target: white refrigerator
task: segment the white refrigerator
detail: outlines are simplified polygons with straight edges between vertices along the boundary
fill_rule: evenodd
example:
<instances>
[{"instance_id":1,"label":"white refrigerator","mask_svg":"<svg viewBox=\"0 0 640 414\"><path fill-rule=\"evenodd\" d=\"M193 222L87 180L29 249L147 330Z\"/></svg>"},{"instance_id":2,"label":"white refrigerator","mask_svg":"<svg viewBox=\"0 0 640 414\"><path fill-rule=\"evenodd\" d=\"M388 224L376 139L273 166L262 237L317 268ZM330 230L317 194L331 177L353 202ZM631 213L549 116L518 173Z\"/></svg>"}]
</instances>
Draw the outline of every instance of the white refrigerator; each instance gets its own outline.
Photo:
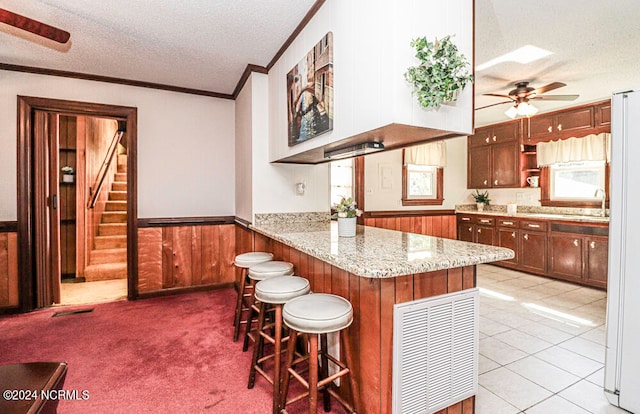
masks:
<instances>
[{"instance_id":1,"label":"white refrigerator","mask_svg":"<svg viewBox=\"0 0 640 414\"><path fill-rule=\"evenodd\" d=\"M640 202L640 89L614 93L612 100L611 176L608 279L607 322L604 389L607 397L611 403L634 413L640 413Z\"/></svg>"}]
</instances>

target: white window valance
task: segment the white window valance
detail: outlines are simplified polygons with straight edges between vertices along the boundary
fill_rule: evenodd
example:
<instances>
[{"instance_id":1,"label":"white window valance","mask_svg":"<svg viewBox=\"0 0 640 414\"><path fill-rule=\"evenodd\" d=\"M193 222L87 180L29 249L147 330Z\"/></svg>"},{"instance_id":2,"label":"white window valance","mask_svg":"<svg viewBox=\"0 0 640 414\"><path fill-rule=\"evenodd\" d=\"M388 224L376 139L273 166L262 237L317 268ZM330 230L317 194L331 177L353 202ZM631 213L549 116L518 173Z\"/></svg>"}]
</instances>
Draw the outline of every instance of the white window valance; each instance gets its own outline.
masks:
<instances>
[{"instance_id":1,"label":"white window valance","mask_svg":"<svg viewBox=\"0 0 640 414\"><path fill-rule=\"evenodd\" d=\"M558 163L586 161L610 161L611 145L611 138L609 133L602 133L596 135L592 134L585 137L538 143L536 149L538 166L543 167Z\"/></svg>"},{"instance_id":2,"label":"white window valance","mask_svg":"<svg viewBox=\"0 0 640 414\"><path fill-rule=\"evenodd\" d=\"M446 141L437 141L411 147L405 149L404 160L405 165L409 164L442 167L446 166Z\"/></svg>"}]
</instances>

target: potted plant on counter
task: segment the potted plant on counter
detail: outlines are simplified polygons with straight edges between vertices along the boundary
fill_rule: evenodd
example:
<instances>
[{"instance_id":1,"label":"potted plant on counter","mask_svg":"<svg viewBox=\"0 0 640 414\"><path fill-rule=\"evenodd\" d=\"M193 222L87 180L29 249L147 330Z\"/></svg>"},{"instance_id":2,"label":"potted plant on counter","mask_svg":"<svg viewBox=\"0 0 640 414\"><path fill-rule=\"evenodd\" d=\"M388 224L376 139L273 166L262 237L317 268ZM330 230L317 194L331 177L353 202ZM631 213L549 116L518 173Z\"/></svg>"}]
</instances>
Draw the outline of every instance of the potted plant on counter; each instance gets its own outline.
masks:
<instances>
[{"instance_id":1,"label":"potted plant on counter","mask_svg":"<svg viewBox=\"0 0 640 414\"><path fill-rule=\"evenodd\" d=\"M488 191L481 193L476 189L474 194L472 194L472 195L476 202L477 210L479 211L483 211L485 205L489 206L490 200L488 192Z\"/></svg>"},{"instance_id":2,"label":"potted plant on counter","mask_svg":"<svg viewBox=\"0 0 640 414\"><path fill-rule=\"evenodd\" d=\"M342 197L339 203L333 205L336 212L331 216L338 219L338 233L339 237L355 237L356 231L356 225L357 217L361 216L362 210L357 209L355 201L350 197L348 198Z\"/></svg>"}]
</instances>

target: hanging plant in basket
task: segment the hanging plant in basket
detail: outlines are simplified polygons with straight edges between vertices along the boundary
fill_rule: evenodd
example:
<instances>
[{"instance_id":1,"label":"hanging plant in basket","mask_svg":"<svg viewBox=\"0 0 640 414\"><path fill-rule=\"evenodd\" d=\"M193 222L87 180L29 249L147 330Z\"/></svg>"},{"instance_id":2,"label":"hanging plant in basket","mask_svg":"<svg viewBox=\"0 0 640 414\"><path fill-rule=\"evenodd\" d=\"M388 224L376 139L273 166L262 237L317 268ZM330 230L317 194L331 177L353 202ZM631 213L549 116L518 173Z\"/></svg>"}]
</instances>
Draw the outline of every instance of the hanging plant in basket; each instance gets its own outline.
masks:
<instances>
[{"instance_id":1,"label":"hanging plant in basket","mask_svg":"<svg viewBox=\"0 0 640 414\"><path fill-rule=\"evenodd\" d=\"M413 91L422 107L426 109L438 109L443 102L455 102L459 93L468 82L474 82L470 69L470 65L464 55L458 51L456 45L451 42L449 35L439 41L429 42L425 36L412 40L410 46L416 49L415 57L420 61L419 65L410 67L404 75L406 80L413 86Z\"/></svg>"}]
</instances>

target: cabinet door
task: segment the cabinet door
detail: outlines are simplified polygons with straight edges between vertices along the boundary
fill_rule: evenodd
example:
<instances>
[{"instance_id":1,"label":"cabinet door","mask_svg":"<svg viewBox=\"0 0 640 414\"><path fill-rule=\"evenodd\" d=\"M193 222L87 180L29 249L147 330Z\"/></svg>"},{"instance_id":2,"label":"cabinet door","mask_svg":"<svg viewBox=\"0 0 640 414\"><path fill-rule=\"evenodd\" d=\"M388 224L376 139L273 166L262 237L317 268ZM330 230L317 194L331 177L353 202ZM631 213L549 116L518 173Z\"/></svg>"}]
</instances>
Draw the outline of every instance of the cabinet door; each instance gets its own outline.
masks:
<instances>
[{"instance_id":1,"label":"cabinet door","mask_svg":"<svg viewBox=\"0 0 640 414\"><path fill-rule=\"evenodd\" d=\"M545 232L532 232L524 230L520 230L520 241L519 262L520 266L523 271L530 271L534 273L542 274L546 273L547 253L547 237Z\"/></svg>"},{"instance_id":2,"label":"cabinet door","mask_svg":"<svg viewBox=\"0 0 640 414\"><path fill-rule=\"evenodd\" d=\"M461 241L473 242L474 240L474 234L473 225L469 223L459 223L457 228L458 232L457 238Z\"/></svg>"},{"instance_id":3,"label":"cabinet door","mask_svg":"<svg viewBox=\"0 0 640 414\"><path fill-rule=\"evenodd\" d=\"M496 188L506 187L511 188L520 187L519 176L519 158L518 146L516 142L510 142L503 144L493 145L491 156L492 174L491 187Z\"/></svg>"},{"instance_id":4,"label":"cabinet door","mask_svg":"<svg viewBox=\"0 0 640 414\"><path fill-rule=\"evenodd\" d=\"M583 272L583 240L580 236L574 235L556 235L552 234L550 238L550 273L552 276L572 281L581 281Z\"/></svg>"},{"instance_id":5,"label":"cabinet door","mask_svg":"<svg viewBox=\"0 0 640 414\"><path fill-rule=\"evenodd\" d=\"M494 245L494 228L485 226L477 225L475 228L475 236L476 234L475 242L478 243L488 245Z\"/></svg>"},{"instance_id":6,"label":"cabinet door","mask_svg":"<svg viewBox=\"0 0 640 414\"><path fill-rule=\"evenodd\" d=\"M476 130L474 135L469 136L468 143L470 148L480 146L487 145L491 144L492 130L491 126L486 128L480 128Z\"/></svg>"},{"instance_id":7,"label":"cabinet door","mask_svg":"<svg viewBox=\"0 0 640 414\"><path fill-rule=\"evenodd\" d=\"M579 134L580 131L590 129L594 127L594 107L590 106L585 108L569 111L560 112L556 116L556 120L555 131L559 134L567 135L568 134L573 135L574 133Z\"/></svg>"},{"instance_id":8,"label":"cabinet door","mask_svg":"<svg viewBox=\"0 0 640 414\"><path fill-rule=\"evenodd\" d=\"M468 152L468 189L481 188L491 188L491 146L484 146L482 147L470 148Z\"/></svg>"},{"instance_id":9,"label":"cabinet door","mask_svg":"<svg viewBox=\"0 0 640 414\"><path fill-rule=\"evenodd\" d=\"M586 263L585 276L584 281L594 286L606 288L607 284L608 262L608 239L605 237L591 237L585 239Z\"/></svg>"},{"instance_id":10,"label":"cabinet door","mask_svg":"<svg viewBox=\"0 0 640 414\"><path fill-rule=\"evenodd\" d=\"M595 120L596 126L605 126L611 124L611 103L604 103L596 106Z\"/></svg>"},{"instance_id":11,"label":"cabinet door","mask_svg":"<svg viewBox=\"0 0 640 414\"><path fill-rule=\"evenodd\" d=\"M546 138L551 137L554 132L554 116L550 115L547 116L543 115L540 115L529 118L529 141L535 142L537 140L542 140Z\"/></svg>"},{"instance_id":12,"label":"cabinet door","mask_svg":"<svg viewBox=\"0 0 640 414\"><path fill-rule=\"evenodd\" d=\"M490 140L493 143L502 143L510 141L518 140L520 136L521 121L519 120L517 121L500 124L494 126Z\"/></svg>"},{"instance_id":13,"label":"cabinet door","mask_svg":"<svg viewBox=\"0 0 640 414\"><path fill-rule=\"evenodd\" d=\"M519 241L520 243L519 231L511 228L498 228L496 232L497 242L498 246L507 248L513 250L515 253L515 258L508 260L504 260L503 262L512 264L517 265L518 263Z\"/></svg>"}]
</instances>

